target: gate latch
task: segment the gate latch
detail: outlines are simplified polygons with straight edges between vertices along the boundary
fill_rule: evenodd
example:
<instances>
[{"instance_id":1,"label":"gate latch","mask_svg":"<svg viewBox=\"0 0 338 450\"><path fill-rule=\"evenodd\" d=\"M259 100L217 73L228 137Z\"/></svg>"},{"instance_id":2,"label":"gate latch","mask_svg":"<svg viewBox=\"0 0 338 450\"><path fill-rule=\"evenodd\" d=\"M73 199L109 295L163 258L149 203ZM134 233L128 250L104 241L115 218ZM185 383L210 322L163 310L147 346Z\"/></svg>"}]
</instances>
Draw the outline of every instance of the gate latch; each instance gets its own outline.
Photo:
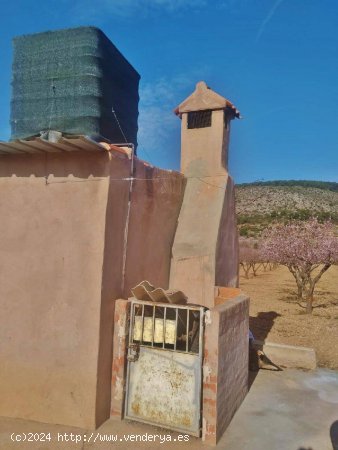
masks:
<instances>
[{"instance_id":1,"label":"gate latch","mask_svg":"<svg viewBox=\"0 0 338 450\"><path fill-rule=\"evenodd\" d=\"M127 360L131 362L135 362L137 361L139 357L140 345L137 343L130 343L128 347L129 351L127 356Z\"/></svg>"}]
</instances>

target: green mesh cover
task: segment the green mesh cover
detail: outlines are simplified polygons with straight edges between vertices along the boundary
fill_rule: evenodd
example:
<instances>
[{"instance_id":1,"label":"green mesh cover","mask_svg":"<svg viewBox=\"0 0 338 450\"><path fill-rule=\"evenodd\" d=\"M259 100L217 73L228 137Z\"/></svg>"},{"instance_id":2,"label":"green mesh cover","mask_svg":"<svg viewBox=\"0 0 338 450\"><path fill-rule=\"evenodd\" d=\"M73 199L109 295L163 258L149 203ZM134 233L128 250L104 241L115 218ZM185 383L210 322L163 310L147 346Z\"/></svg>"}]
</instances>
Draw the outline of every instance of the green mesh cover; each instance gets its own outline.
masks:
<instances>
[{"instance_id":1,"label":"green mesh cover","mask_svg":"<svg viewBox=\"0 0 338 450\"><path fill-rule=\"evenodd\" d=\"M125 141L112 110L114 109L119 122L128 142L137 143L138 93L139 75L100 29L92 27L77 28L22 36L14 38L14 55L12 77L11 123L11 139L23 139L50 129L60 131L66 134L83 134L97 140L104 139L117 143Z\"/></svg>"}]
</instances>

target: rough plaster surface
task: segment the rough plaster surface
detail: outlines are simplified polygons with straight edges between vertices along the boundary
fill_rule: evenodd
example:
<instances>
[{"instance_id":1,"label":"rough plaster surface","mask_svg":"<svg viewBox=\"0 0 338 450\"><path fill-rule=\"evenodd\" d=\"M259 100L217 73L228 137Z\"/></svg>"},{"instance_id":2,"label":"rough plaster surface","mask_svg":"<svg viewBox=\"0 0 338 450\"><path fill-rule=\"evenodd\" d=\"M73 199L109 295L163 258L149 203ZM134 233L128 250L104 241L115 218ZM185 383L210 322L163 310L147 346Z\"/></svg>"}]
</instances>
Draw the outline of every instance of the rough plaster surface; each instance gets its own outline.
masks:
<instances>
[{"instance_id":1,"label":"rough plaster surface","mask_svg":"<svg viewBox=\"0 0 338 450\"><path fill-rule=\"evenodd\" d=\"M215 284L219 286L238 287L239 279L239 253L237 227L235 208L235 200L234 183L231 177L228 177L219 229L218 234L216 253L216 263Z\"/></svg>"},{"instance_id":2,"label":"rough plaster surface","mask_svg":"<svg viewBox=\"0 0 338 450\"><path fill-rule=\"evenodd\" d=\"M182 114L181 135L181 170L186 176L201 177L227 175L228 150L230 127L230 123L224 128L224 110L216 110L212 112L212 127L189 129L187 127L187 113Z\"/></svg>"},{"instance_id":3,"label":"rough plaster surface","mask_svg":"<svg viewBox=\"0 0 338 450\"><path fill-rule=\"evenodd\" d=\"M114 258L115 270L120 272L121 259L120 248L115 246L122 237L127 189L121 184L110 190L109 175L128 173L121 160L109 161L107 154L58 154L38 156L6 157L1 159L0 172L1 199L0 204L0 293L2 308L0 331L0 360L6 362L2 365L0 389L0 415L87 427L93 427L106 418L107 399L103 398L100 404L95 405L107 378L104 367L104 361L111 351L112 306L107 302L118 294L115 277L106 277L107 266ZM108 215L108 202L115 203L115 217ZM112 233L111 245L107 247L106 230L107 225ZM102 384L97 386L98 375Z\"/></svg>"},{"instance_id":4,"label":"rough plaster surface","mask_svg":"<svg viewBox=\"0 0 338 450\"><path fill-rule=\"evenodd\" d=\"M0 321L0 359L2 363L0 377L0 415L89 428L94 428L109 417L111 406L112 339L113 329L114 299L122 296L122 275L125 232L130 181L121 179L130 177L130 162L127 158L101 153L74 152L38 155L7 156L0 159L0 295L2 310ZM126 288L141 281L145 276L162 284L168 282L171 240L174 233L184 185L182 174L152 169L136 159L136 175L143 179L135 183L132 197L128 243ZM160 175L168 180L159 186L152 178ZM151 225L146 221L153 218Z\"/></svg>"},{"instance_id":5,"label":"rough plaster surface","mask_svg":"<svg viewBox=\"0 0 338 450\"><path fill-rule=\"evenodd\" d=\"M194 302L211 307L214 303L214 285L229 286L238 286L238 246L235 213L233 181L228 175L215 177L201 178L192 178L188 179L173 246L170 279L170 287L182 290Z\"/></svg>"},{"instance_id":6,"label":"rough plaster surface","mask_svg":"<svg viewBox=\"0 0 338 450\"><path fill-rule=\"evenodd\" d=\"M141 161L136 161L135 174L136 180L133 187L128 239L126 275L123 297L128 298L131 294L130 289L146 279L155 286L167 289L169 284L171 249L184 192L185 180L182 174L159 169L145 164Z\"/></svg>"},{"instance_id":7,"label":"rough plaster surface","mask_svg":"<svg viewBox=\"0 0 338 450\"><path fill-rule=\"evenodd\" d=\"M189 297L190 301L210 307L214 305L214 285L236 287L238 283L238 241L235 210L234 184L227 171L230 119L234 117L221 109L212 110L211 127L188 129L187 120L189 111L218 108L227 104L227 100L207 88L205 83L199 83L194 93L178 107L178 112L182 118L181 131L181 170L187 178L187 183L172 250L172 259L170 273L170 288L182 290Z\"/></svg>"},{"instance_id":8,"label":"rough plaster surface","mask_svg":"<svg viewBox=\"0 0 338 450\"><path fill-rule=\"evenodd\" d=\"M242 295L210 309L210 319L205 328L205 344L203 368L203 438L207 443L215 445L221 437L246 395L248 390L248 337L249 315L249 300L246 296Z\"/></svg>"}]
</instances>

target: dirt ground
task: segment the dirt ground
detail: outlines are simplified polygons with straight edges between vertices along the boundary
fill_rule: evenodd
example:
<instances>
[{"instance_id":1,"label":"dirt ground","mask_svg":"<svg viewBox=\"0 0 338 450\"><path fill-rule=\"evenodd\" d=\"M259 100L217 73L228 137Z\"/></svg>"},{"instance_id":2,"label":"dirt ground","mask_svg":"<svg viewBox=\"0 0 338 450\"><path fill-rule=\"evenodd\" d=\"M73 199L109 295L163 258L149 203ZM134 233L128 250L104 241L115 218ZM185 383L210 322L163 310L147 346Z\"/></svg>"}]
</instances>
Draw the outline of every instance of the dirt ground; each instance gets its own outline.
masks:
<instances>
[{"instance_id":1,"label":"dirt ground","mask_svg":"<svg viewBox=\"0 0 338 450\"><path fill-rule=\"evenodd\" d=\"M240 286L243 291L249 295L251 300L250 311L250 328L256 339L285 344L315 348L318 366L334 369L338 370L338 266L332 266L322 277L315 291L314 309L312 315L305 314L305 310L297 304L295 295L296 285L292 276L286 267L281 266L274 270L264 272L261 267L256 278L251 275L247 280L241 273Z\"/></svg>"}]
</instances>

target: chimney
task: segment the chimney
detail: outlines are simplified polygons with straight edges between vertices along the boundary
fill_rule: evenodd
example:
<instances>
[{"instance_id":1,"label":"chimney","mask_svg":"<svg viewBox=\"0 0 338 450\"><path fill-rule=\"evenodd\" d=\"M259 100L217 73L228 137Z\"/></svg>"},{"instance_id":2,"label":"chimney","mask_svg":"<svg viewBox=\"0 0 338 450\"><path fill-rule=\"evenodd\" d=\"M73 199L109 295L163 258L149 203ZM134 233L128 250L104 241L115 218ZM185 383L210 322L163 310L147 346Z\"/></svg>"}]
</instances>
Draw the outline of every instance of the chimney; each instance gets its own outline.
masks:
<instances>
[{"instance_id":1,"label":"chimney","mask_svg":"<svg viewBox=\"0 0 338 450\"><path fill-rule=\"evenodd\" d=\"M176 108L175 113L182 118L181 131L181 171L187 176L214 176L226 174L228 169L228 151L230 127L230 121L236 117L240 117L239 113L232 103L209 88L203 80L197 84L194 92Z\"/></svg>"},{"instance_id":2,"label":"chimney","mask_svg":"<svg viewBox=\"0 0 338 450\"><path fill-rule=\"evenodd\" d=\"M117 143L126 142L137 144L138 94L138 87L140 76L102 31L92 26L75 28L22 36L14 38L14 55L12 77L11 123L11 140L23 139L52 130L71 135L86 135L95 140L104 140Z\"/></svg>"},{"instance_id":3,"label":"chimney","mask_svg":"<svg viewBox=\"0 0 338 450\"><path fill-rule=\"evenodd\" d=\"M235 210L234 184L228 172L228 151L230 120L239 116L239 111L227 100L207 87L206 82L198 82L194 92L176 108L175 113L182 118L181 133L181 170L187 178L184 196L172 249L172 256L170 272L170 288L182 290L188 297L189 301L210 307L214 306L215 294L219 287L238 287L238 241Z\"/></svg>"}]
</instances>

